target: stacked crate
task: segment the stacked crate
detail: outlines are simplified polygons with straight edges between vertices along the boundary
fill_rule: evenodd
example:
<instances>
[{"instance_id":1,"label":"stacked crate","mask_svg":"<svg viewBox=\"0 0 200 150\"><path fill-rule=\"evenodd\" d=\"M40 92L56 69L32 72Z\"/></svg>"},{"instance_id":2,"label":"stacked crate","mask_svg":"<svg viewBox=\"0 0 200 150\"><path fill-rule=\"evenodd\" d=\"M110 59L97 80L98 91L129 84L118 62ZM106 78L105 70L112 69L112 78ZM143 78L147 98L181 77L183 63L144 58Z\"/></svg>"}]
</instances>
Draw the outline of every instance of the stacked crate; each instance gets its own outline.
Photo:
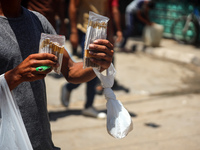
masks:
<instances>
[{"instance_id":1,"label":"stacked crate","mask_svg":"<svg viewBox=\"0 0 200 150\"><path fill-rule=\"evenodd\" d=\"M190 13L194 10L194 6L188 2L185 2L177 0L158 0L160 1L156 1L156 5L155 9L150 12L150 19L154 22L155 22L164 26L164 37L170 38L172 37L171 30L172 25L176 19L180 18L181 16L186 15ZM180 31L176 30L177 34L182 31ZM181 30L181 27L180 28Z\"/></svg>"}]
</instances>

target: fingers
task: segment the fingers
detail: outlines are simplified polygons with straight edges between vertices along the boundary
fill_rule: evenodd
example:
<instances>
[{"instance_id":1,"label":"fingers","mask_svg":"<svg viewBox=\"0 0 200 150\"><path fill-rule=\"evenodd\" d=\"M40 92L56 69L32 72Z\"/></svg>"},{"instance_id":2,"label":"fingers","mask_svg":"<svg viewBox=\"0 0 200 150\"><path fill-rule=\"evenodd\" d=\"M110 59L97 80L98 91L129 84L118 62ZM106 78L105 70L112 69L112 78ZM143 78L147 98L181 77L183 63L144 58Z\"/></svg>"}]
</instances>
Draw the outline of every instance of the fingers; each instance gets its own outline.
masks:
<instances>
[{"instance_id":1,"label":"fingers","mask_svg":"<svg viewBox=\"0 0 200 150\"><path fill-rule=\"evenodd\" d=\"M57 61L57 57L55 55L48 53L36 53L38 54L33 54L29 55L28 59L29 58L30 59L43 60L47 60L45 59L51 60L56 62Z\"/></svg>"},{"instance_id":2,"label":"fingers","mask_svg":"<svg viewBox=\"0 0 200 150\"><path fill-rule=\"evenodd\" d=\"M35 68L39 66L46 66L57 67L60 65L58 63L50 60L30 60L29 64L30 64L31 67L35 67Z\"/></svg>"},{"instance_id":3,"label":"fingers","mask_svg":"<svg viewBox=\"0 0 200 150\"><path fill-rule=\"evenodd\" d=\"M57 67L60 65L57 62L57 57L55 55L47 53L39 53L37 54L32 54L30 55L18 66L19 72L24 79L29 81L43 78L47 73L51 72L53 67Z\"/></svg>"},{"instance_id":4,"label":"fingers","mask_svg":"<svg viewBox=\"0 0 200 150\"><path fill-rule=\"evenodd\" d=\"M38 53L40 54L35 54L29 55L29 57L25 60L29 62L27 63L32 67L45 66L58 67L59 64L57 62L57 57L55 55L47 53Z\"/></svg>"},{"instance_id":5,"label":"fingers","mask_svg":"<svg viewBox=\"0 0 200 150\"><path fill-rule=\"evenodd\" d=\"M113 45L107 40L95 40L94 43L89 45L89 49L94 50L95 53L95 51L99 53L96 53L96 55L100 54L99 56L105 56L105 54L109 56L110 57L112 57L114 53L113 49ZM104 55L103 54L104 52Z\"/></svg>"},{"instance_id":6,"label":"fingers","mask_svg":"<svg viewBox=\"0 0 200 150\"><path fill-rule=\"evenodd\" d=\"M89 45L90 52L89 52L92 57L90 60L94 63L100 66L105 69L109 67L112 61L113 56L114 52L113 49L113 45L107 40L97 39L99 40L95 40L94 43Z\"/></svg>"},{"instance_id":7,"label":"fingers","mask_svg":"<svg viewBox=\"0 0 200 150\"><path fill-rule=\"evenodd\" d=\"M94 63L102 67L100 68L103 69L103 70L108 68L110 66L111 62L112 61L107 61L95 59L91 58L90 60Z\"/></svg>"},{"instance_id":8,"label":"fingers","mask_svg":"<svg viewBox=\"0 0 200 150\"><path fill-rule=\"evenodd\" d=\"M107 47L111 50L113 49L113 45L107 40L101 39L97 39L99 40L95 40L94 43L95 44L101 45L105 45Z\"/></svg>"},{"instance_id":9,"label":"fingers","mask_svg":"<svg viewBox=\"0 0 200 150\"><path fill-rule=\"evenodd\" d=\"M14 83L13 86L10 88L12 89L17 86L19 84L25 81L33 81L37 80L42 79L46 76L47 73L51 72L53 67L57 67L59 66L57 62L57 58L55 55L46 53L40 53L36 54L32 54L27 57L27 58L11 71L12 76L16 77L14 78L16 84L14 87ZM40 70L37 71L36 68L40 66L45 67L46 67L46 69Z\"/></svg>"}]
</instances>

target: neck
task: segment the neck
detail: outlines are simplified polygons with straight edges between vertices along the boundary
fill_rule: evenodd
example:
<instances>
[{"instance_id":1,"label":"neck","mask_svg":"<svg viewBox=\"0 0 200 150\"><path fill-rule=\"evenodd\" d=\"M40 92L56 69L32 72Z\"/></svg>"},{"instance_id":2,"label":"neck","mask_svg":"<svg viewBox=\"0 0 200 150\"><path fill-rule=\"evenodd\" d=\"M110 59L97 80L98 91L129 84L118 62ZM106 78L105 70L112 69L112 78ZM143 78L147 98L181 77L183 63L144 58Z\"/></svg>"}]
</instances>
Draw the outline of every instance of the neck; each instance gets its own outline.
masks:
<instances>
[{"instance_id":1,"label":"neck","mask_svg":"<svg viewBox=\"0 0 200 150\"><path fill-rule=\"evenodd\" d=\"M5 16L11 18L19 17L21 14L21 1L19 0L0 0L0 14L1 16Z\"/></svg>"}]
</instances>

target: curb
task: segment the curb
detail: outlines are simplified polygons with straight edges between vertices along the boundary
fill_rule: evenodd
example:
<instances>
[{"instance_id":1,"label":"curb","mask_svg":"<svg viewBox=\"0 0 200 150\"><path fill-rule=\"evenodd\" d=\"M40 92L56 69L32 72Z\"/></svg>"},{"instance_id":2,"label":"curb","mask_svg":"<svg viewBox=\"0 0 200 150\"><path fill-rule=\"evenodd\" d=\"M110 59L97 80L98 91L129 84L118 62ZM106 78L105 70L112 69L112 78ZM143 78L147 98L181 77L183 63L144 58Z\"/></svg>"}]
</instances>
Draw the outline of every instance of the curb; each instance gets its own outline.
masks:
<instances>
[{"instance_id":1,"label":"curb","mask_svg":"<svg viewBox=\"0 0 200 150\"><path fill-rule=\"evenodd\" d=\"M181 53L164 47L160 48L146 47L145 53L146 52L148 54L154 55L160 57L166 58L172 60L185 63L190 64L197 65L195 66L200 66L200 57L198 57L194 54L190 53Z\"/></svg>"}]
</instances>

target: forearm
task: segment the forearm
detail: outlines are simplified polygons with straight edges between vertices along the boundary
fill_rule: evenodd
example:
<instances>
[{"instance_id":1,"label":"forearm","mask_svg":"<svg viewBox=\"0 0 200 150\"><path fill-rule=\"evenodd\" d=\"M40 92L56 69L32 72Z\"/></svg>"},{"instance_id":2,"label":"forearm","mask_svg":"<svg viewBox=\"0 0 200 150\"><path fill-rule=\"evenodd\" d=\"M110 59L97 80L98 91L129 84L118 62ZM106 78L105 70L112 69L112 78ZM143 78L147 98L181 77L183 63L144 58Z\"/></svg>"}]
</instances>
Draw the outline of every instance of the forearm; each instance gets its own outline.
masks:
<instances>
[{"instance_id":1,"label":"forearm","mask_svg":"<svg viewBox=\"0 0 200 150\"><path fill-rule=\"evenodd\" d=\"M118 7L113 7L112 10L112 12L114 20L116 27L117 31L121 31L121 26L120 17L120 13L118 9Z\"/></svg>"},{"instance_id":2,"label":"forearm","mask_svg":"<svg viewBox=\"0 0 200 150\"><path fill-rule=\"evenodd\" d=\"M78 32L77 29L77 10L78 12L77 8L79 4L79 0L70 0L69 9L69 17L70 21L71 33L77 33Z\"/></svg>"},{"instance_id":3,"label":"forearm","mask_svg":"<svg viewBox=\"0 0 200 150\"><path fill-rule=\"evenodd\" d=\"M11 90L12 90L16 87L21 83L20 78L19 76L14 75L14 71L15 73L14 69L10 70L5 73L5 78L7 82L8 86L10 89Z\"/></svg>"},{"instance_id":4,"label":"forearm","mask_svg":"<svg viewBox=\"0 0 200 150\"><path fill-rule=\"evenodd\" d=\"M137 14L138 19L145 24L150 25L151 23L151 22L143 17L142 16L140 11L138 11Z\"/></svg>"},{"instance_id":5,"label":"forearm","mask_svg":"<svg viewBox=\"0 0 200 150\"><path fill-rule=\"evenodd\" d=\"M65 50L64 54L63 63L62 62L62 67L61 71L63 75L69 83L70 82L76 84L89 81L95 77L95 73L94 73L92 68L88 68L84 69L83 66L83 62L79 62L77 63L72 61L72 60L69 56L67 52Z\"/></svg>"},{"instance_id":6,"label":"forearm","mask_svg":"<svg viewBox=\"0 0 200 150\"><path fill-rule=\"evenodd\" d=\"M91 80L95 77L96 77L96 76L92 68L85 68L84 70L83 65L83 63L81 62L77 63L73 63L75 64L71 67L69 69L68 79L67 80L72 83L78 84L79 83L87 82Z\"/></svg>"},{"instance_id":7,"label":"forearm","mask_svg":"<svg viewBox=\"0 0 200 150\"><path fill-rule=\"evenodd\" d=\"M83 69L83 62L77 63L73 62L69 55L67 51L64 51L63 58L62 66L61 71L64 76L69 82L76 83L86 82L94 78L95 77L95 73L94 73L92 68ZM114 52L113 50L113 46L108 40L102 39L97 39L99 40L95 40L92 44L89 45L89 50L92 50L90 53L91 56L90 61L96 64L101 67L100 71L103 71L109 67L112 61L113 56ZM95 52L91 52L93 51L97 51Z\"/></svg>"}]
</instances>

